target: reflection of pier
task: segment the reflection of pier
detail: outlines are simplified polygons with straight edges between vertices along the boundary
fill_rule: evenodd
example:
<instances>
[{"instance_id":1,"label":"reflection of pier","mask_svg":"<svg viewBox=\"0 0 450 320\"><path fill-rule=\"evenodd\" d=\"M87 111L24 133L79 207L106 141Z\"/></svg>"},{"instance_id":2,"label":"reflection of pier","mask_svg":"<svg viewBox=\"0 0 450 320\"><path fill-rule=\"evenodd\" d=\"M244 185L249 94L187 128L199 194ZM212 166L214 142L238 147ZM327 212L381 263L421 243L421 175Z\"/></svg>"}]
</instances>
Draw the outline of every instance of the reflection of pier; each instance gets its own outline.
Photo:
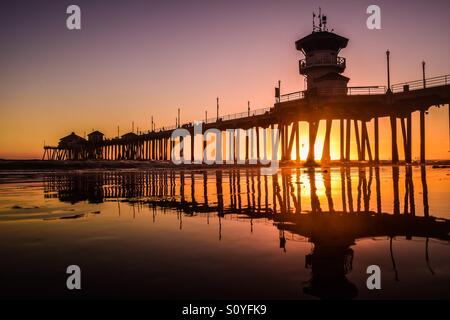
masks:
<instances>
[{"instance_id":1,"label":"reflection of pier","mask_svg":"<svg viewBox=\"0 0 450 320\"><path fill-rule=\"evenodd\" d=\"M222 235L220 219L227 215L236 215L252 222L261 219L273 222L280 232L280 247L286 249L286 233L308 238L314 245L313 251L305 257L305 266L312 269L312 276L304 288L305 293L324 298L354 298L357 294L357 287L347 280L346 274L351 271L354 252L351 247L357 239L371 237L390 237L393 268L397 272L392 246L392 239L397 236L426 238L426 261L431 273L434 273L429 263L428 238L450 241L450 221L430 217L429 212L425 166L420 169L424 216L416 216L413 180L413 167L404 167L404 175L397 166L392 169L393 213L382 212L380 168L357 168L358 172L352 172L350 168L341 168L335 172L310 170L302 172L298 169L290 170L271 176L261 176L257 170L202 171L168 171L102 172L78 174L52 174L45 178L45 197L55 197L67 202L87 201L95 203L109 201L127 202L131 205L146 205L153 207L172 208L180 213L180 229L182 225L181 213L188 215L208 213L217 213L219 220L219 239ZM333 180L340 179L336 184L341 191L341 205L333 192ZM370 199L374 193L376 198L376 211L370 211ZM400 197L400 179L403 174L404 184L404 197ZM318 193L318 182L323 188L321 197ZM327 199L322 204L320 197Z\"/></svg>"},{"instance_id":2,"label":"reflection of pier","mask_svg":"<svg viewBox=\"0 0 450 320\"><path fill-rule=\"evenodd\" d=\"M337 231L352 235L352 239L385 235L393 236L400 235L425 237L430 236L444 240L449 240L448 223L430 217L429 210L425 167L421 168L421 178L424 215L420 218L416 215L412 167L406 167L404 177L404 197L400 198L400 169L394 166L392 174L393 211L389 213L382 211L379 168L359 168L356 179L347 167L335 172L309 170L302 173L299 169L270 176L261 176L257 170L204 171L200 172L171 171L103 172L76 174L55 174L47 176L45 182L45 197L56 197L63 201L71 202L86 201L93 203L108 201L130 202L170 208L189 214L204 213L217 213L222 217L228 214L240 214L252 219L267 218L278 224L286 222L281 229L313 238L314 233L335 226ZM338 185L342 187L341 198L342 208L336 208L337 198L333 196L331 178L340 177ZM320 179L323 183L326 203L321 203L317 191L317 184ZM376 198L376 210L370 210L370 202L373 188ZM306 197L300 195L303 189L309 193ZM308 211L301 208L308 205ZM302 203L306 199L309 203Z\"/></svg>"},{"instance_id":3,"label":"reflection of pier","mask_svg":"<svg viewBox=\"0 0 450 320\"><path fill-rule=\"evenodd\" d=\"M47 197L57 197L61 200L73 203L86 200L95 203L113 200L135 199L150 204L175 208L188 212L217 212L221 215L229 213L244 213L250 215L297 213L308 211L314 213L324 212L335 213L382 213L380 167L354 168L346 168L322 170L308 170L292 169L270 176L261 175L258 170L218 170L190 171L176 170L132 171L108 171L77 174L73 173L56 173L46 176L45 189ZM382 190L393 194L393 215L402 213L414 216L416 211L413 178L413 167L407 166L403 168L392 166L392 190ZM429 209L425 167L421 167L420 171L424 213L425 218L429 216ZM317 183L321 183L326 202L321 203L317 193ZM369 211L370 201L374 195L376 200L376 210ZM302 190L308 192L308 196L301 196ZM404 190L404 195L400 198L400 189ZM337 209L336 202L341 202L341 207ZM400 180L404 181L404 188L400 186Z\"/></svg>"}]
</instances>

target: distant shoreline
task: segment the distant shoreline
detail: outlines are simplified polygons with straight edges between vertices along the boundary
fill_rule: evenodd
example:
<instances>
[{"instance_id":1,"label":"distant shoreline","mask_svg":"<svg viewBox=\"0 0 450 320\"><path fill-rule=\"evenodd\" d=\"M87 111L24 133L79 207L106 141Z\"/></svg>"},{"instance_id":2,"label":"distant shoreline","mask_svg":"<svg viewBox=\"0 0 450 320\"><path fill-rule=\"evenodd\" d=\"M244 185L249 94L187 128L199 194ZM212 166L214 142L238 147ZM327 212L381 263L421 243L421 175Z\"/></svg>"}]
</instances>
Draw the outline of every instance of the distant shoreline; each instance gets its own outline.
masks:
<instances>
[{"instance_id":1,"label":"distant shoreline","mask_svg":"<svg viewBox=\"0 0 450 320\"><path fill-rule=\"evenodd\" d=\"M262 167L262 165L236 164L209 165L203 164L190 164L176 165L167 161L137 161L125 160L121 161L103 160L71 161L28 160L0 160L0 170L6 171L19 170L56 170L60 171L71 170L94 169L183 169L190 170L203 169L216 169L239 168L255 168ZM347 164L343 164L339 161L333 161L323 167L333 167L350 166L354 167L361 166L391 166L390 161L382 161L378 164L354 161ZM426 164L440 167L441 166L445 167L450 166L450 160L429 160ZM285 161L280 164L281 167L306 167L303 162L298 163L295 161ZM413 165L420 165L414 161ZM399 165L405 165L402 161ZM320 168L320 161L318 165Z\"/></svg>"}]
</instances>

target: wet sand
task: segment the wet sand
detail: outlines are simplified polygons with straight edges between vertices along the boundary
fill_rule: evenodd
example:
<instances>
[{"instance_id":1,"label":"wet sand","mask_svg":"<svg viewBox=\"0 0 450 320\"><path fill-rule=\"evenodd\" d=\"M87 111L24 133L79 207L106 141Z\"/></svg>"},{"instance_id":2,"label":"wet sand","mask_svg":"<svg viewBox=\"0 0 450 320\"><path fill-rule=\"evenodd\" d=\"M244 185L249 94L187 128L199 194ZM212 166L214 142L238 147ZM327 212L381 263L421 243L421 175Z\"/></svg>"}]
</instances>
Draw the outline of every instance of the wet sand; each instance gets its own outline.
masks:
<instances>
[{"instance_id":1,"label":"wet sand","mask_svg":"<svg viewBox=\"0 0 450 320\"><path fill-rule=\"evenodd\" d=\"M0 176L0 256L4 257L0 269L3 276L0 298L61 298L234 299L312 299L316 298L367 299L450 298L450 282L448 234L450 206L448 199L450 179L449 169L433 169L429 167L381 167L318 168L314 169L285 168L270 176L262 176L259 169L190 170L95 170L2 172ZM82 290L75 293L66 289L66 267L73 264L79 265L82 271ZM382 269L382 290L371 291L366 288L367 266L377 264Z\"/></svg>"}]
</instances>

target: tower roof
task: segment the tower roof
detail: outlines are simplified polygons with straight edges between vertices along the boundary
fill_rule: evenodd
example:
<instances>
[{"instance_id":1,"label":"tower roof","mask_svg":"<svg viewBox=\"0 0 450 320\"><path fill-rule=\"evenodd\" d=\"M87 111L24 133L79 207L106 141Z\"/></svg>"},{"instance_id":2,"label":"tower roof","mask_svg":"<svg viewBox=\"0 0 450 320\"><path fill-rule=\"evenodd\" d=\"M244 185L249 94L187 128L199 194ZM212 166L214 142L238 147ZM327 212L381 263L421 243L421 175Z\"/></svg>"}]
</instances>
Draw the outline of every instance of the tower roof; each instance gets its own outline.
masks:
<instances>
[{"instance_id":1,"label":"tower roof","mask_svg":"<svg viewBox=\"0 0 450 320\"><path fill-rule=\"evenodd\" d=\"M338 52L341 49L346 47L349 40L347 38L343 37L331 32L325 31L321 31L317 32L314 32L296 41L296 49L307 53L311 51L318 50L333 50Z\"/></svg>"}]
</instances>

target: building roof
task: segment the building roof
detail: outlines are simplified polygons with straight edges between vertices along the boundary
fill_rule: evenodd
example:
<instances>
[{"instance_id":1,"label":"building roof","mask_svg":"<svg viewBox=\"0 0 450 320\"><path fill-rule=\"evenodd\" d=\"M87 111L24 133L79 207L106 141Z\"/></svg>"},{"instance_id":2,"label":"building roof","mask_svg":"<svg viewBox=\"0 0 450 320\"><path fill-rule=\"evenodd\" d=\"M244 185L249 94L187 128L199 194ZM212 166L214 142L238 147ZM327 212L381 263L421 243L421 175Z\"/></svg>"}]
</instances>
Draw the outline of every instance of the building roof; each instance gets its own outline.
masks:
<instances>
[{"instance_id":1,"label":"building roof","mask_svg":"<svg viewBox=\"0 0 450 320\"><path fill-rule=\"evenodd\" d=\"M73 132L72 133L60 139L58 146L61 147L75 147L80 146L86 143L87 142L84 138L77 135Z\"/></svg>"},{"instance_id":2,"label":"building roof","mask_svg":"<svg viewBox=\"0 0 450 320\"><path fill-rule=\"evenodd\" d=\"M88 134L88 137L93 136L103 136L105 135L101 132L97 130L95 131L94 131Z\"/></svg>"},{"instance_id":3,"label":"building roof","mask_svg":"<svg viewBox=\"0 0 450 320\"><path fill-rule=\"evenodd\" d=\"M337 52L346 47L349 40L347 38L343 37L331 32L325 31L318 32L314 32L296 41L296 49L307 53L311 51L318 50L333 50Z\"/></svg>"},{"instance_id":4,"label":"building roof","mask_svg":"<svg viewBox=\"0 0 450 320\"><path fill-rule=\"evenodd\" d=\"M87 140L82 137L77 135L73 132L72 133L60 139L61 142L68 142L81 141L85 141Z\"/></svg>"},{"instance_id":5,"label":"building roof","mask_svg":"<svg viewBox=\"0 0 450 320\"><path fill-rule=\"evenodd\" d=\"M126 139L130 138L134 138L137 137L137 133L136 135L134 132L131 132L127 133L121 136L123 137L120 138Z\"/></svg>"},{"instance_id":6,"label":"building roof","mask_svg":"<svg viewBox=\"0 0 450 320\"><path fill-rule=\"evenodd\" d=\"M314 82L318 82L326 80L343 80L347 82L350 80L349 78L337 73L332 73L332 72L316 78L314 78Z\"/></svg>"}]
</instances>

